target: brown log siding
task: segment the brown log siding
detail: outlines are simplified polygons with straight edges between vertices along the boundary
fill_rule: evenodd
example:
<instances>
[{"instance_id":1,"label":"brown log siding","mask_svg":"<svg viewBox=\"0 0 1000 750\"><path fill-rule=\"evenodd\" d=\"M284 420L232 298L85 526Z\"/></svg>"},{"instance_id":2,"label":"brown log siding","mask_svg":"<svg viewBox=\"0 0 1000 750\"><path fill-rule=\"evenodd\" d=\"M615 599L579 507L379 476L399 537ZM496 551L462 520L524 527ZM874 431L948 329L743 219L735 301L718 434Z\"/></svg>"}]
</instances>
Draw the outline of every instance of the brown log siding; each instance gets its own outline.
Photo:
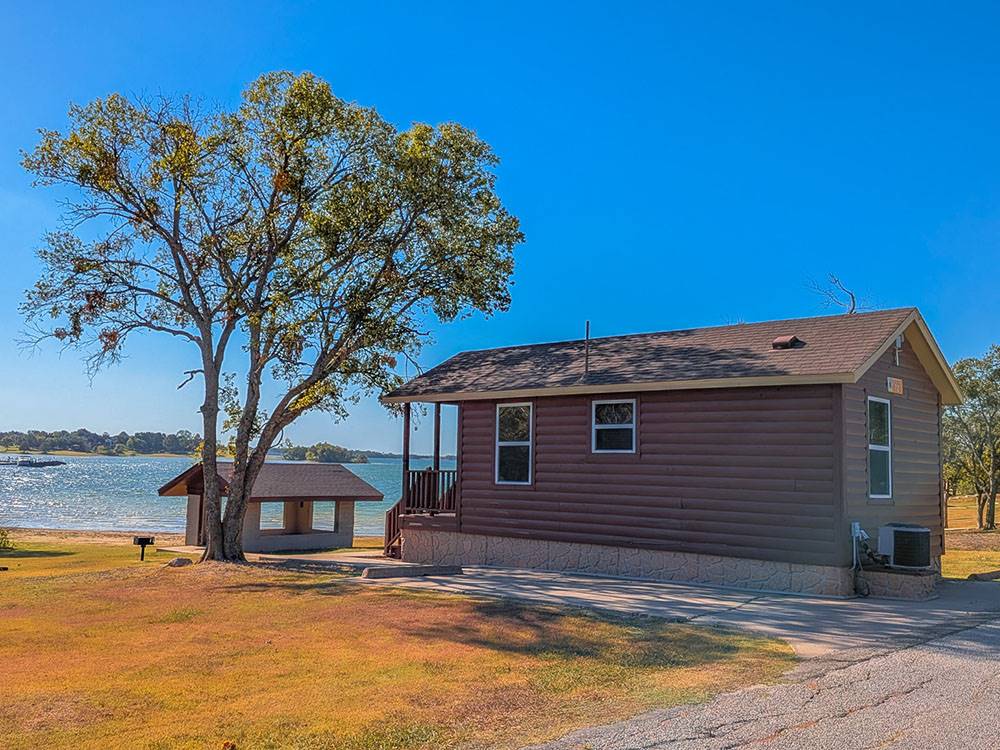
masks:
<instances>
[{"instance_id":1,"label":"brown log siding","mask_svg":"<svg viewBox=\"0 0 1000 750\"><path fill-rule=\"evenodd\" d=\"M879 525L891 522L917 523L932 529L932 555L942 554L943 521L941 499L939 395L909 344L904 342L899 366L895 366L893 348L886 352L856 384L843 386L845 440L844 455L845 478L844 489L845 514L847 522L858 520L875 541ZM890 400L892 419L892 500L868 499L867 399L868 395ZM891 376L904 379L904 392L901 396L888 393L887 378Z\"/></svg>"},{"instance_id":2,"label":"brown log siding","mask_svg":"<svg viewBox=\"0 0 1000 750\"><path fill-rule=\"evenodd\" d=\"M471 401L460 404L460 442L461 530L465 532L639 547L813 564L843 563L840 453L835 436L839 431L840 385L811 385L782 387L715 389L602 395L598 398L633 398L637 399L638 433L637 454L591 454L591 398L580 396L535 398L534 403L534 473L532 486L495 485L495 401Z\"/></svg>"}]
</instances>

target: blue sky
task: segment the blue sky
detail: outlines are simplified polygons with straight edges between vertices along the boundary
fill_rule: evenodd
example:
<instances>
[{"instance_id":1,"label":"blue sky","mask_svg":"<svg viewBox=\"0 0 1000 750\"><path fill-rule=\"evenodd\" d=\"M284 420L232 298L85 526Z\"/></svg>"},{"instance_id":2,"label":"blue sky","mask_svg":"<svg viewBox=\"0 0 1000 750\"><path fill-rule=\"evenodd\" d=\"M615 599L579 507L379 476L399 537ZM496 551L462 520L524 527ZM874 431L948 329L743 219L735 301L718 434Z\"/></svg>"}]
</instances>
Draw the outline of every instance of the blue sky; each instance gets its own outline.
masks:
<instances>
[{"instance_id":1,"label":"blue sky","mask_svg":"<svg viewBox=\"0 0 1000 750\"><path fill-rule=\"evenodd\" d=\"M328 80L340 97L373 106L394 123L458 121L475 129L500 155L498 191L521 221L528 241L518 250L512 310L491 320L474 317L445 326L431 325L435 340L421 357L427 367L462 349L579 337L586 319L602 335L825 313L808 283L832 271L883 307L918 305L950 360L979 353L999 340L997 268L1000 257L1000 54L1000 5L984 3L686 3L417 3L83 3L3 2L4 42L0 47L0 236L3 240L0 314L0 428L195 429L199 427L197 388L175 389L196 355L180 344L154 337L133 342L128 361L88 382L78 355L49 347L28 356L15 343L22 324L16 305L39 271L32 251L59 215L54 193L33 187L19 166L18 150L35 144L37 127L63 128L67 105L118 91L126 93L188 93L231 106L245 84L267 69L310 70ZM360 448L399 449L399 428L375 402L364 402L340 425L324 415L307 415L287 433L296 442L326 440ZM418 451L430 447L425 425L414 441Z\"/></svg>"}]
</instances>

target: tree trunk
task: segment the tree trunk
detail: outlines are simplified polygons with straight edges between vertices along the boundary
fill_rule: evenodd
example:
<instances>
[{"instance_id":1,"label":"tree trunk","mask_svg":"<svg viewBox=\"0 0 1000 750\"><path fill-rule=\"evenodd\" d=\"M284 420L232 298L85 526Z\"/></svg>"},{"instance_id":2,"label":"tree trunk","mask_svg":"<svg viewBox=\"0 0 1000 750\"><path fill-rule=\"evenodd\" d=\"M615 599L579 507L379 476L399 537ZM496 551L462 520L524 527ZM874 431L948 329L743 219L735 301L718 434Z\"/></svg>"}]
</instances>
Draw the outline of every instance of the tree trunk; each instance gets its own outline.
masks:
<instances>
[{"instance_id":1,"label":"tree trunk","mask_svg":"<svg viewBox=\"0 0 1000 750\"><path fill-rule=\"evenodd\" d=\"M257 412L260 400L260 388L258 362L256 353L259 349L259 332L251 331L249 346L251 351L251 365L247 380L247 395L236 431L233 472L223 524L223 543L228 559L245 560L243 548L242 531L248 504L251 498L253 486L266 457L267 446L262 450L250 451L250 442L257 419Z\"/></svg>"},{"instance_id":2,"label":"tree trunk","mask_svg":"<svg viewBox=\"0 0 1000 750\"><path fill-rule=\"evenodd\" d=\"M243 548L242 530L248 503L251 497L253 486L264 463L263 457L258 461L256 451L249 456L249 460L239 461L234 466L233 478L230 488L225 516L223 520L223 541L229 559L245 560Z\"/></svg>"},{"instance_id":3,"label":"tree trunk","mask_svg":"<svg viewBox=\"0 0 1000 750\"><path fill-rule=\"evenodd\" d=\"M217 437L219 406L218 402L219 386L219 375L209 356L203 357L204 367L205 398L201 408L204 434L202 453L202 459L204 482L203 497L205 509L205 522L206 544L202 560L230 560L225 547L222 521L221 498L218 476L218 441Z\"/></svg>"},{"instance_id":4,"label":"tree trunk","mask_svg":"<svg viewBox=\"0 0 1000 750\"><path fill-rule=\"evenodd\" d=\"M994 530L996 527L996 481L995 477L990 480L987 490L987 494L985 500L985 507L986 511L985 518L985 523L981 526L986 530Z\"/></svg>"}]
</instances>

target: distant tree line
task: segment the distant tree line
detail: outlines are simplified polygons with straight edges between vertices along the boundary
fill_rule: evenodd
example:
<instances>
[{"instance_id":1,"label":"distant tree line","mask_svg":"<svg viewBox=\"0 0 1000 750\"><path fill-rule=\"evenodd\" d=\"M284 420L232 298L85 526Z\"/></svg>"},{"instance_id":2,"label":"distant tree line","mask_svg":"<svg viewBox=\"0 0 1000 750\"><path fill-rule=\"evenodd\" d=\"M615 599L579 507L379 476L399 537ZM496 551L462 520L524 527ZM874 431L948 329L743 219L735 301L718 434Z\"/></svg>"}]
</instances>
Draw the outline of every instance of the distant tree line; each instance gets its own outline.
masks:
<instances>
[{"instance_id":1,"label":"distant tree line","mask_svg":"<svg viewBox=\"0 0 1000 750\"><path fill-rule=\"evenodd\" d=\"M943 436L944 472L947 494L952 495L974 494L977 499L977 517L979 529L996 529L996 497L1000 487L1000 345L994 345L984 356L967 358L956 362L952 368L964 394L964 401L961 405L949 407L945 410L943 421Z\"/></svg>"},{"instance_id":2,"label":"distant tree line","mask_svg":"<svg viewBox=\"0 0 1000 750\"><path fill-rule=\"evenodd\" d=\"M399 459L403 456L399 453L368 450L354 450L324 442L318 443L312 446L294 446L289 440L280 451L283 458L287 460L307 460L325 463L367 463L369 459ZM410 459L426 459L433 458L430 454L410 453ZM441 455L442 460L455 460L456 456L452 454Z\"/></svg>"},{"instance_id":3,"label":"distant tree line","mask_svg":"<svg viewBox=\"0 0 1000 750\"><path fill-rule=\"evenodd\" d=\"M33 452L73 451L103 455L149 454L160 453L190 454L197 451L201 443L201 436L183 429L175 433L149 432L138 432L131 434L123 431L116 434L104 433L99 434L85 429L79 429L74 431L56 431L50 432L39 430L0 432L0 447L7 450Z\"/></svg>"},{"instance_id":4,"label":"distant tree line","mask_svg":"<svg viewBox=\"0 0 1000 750\"><path fill-rule=\"evenodd\" d=\"M305 460L323 463L368 463L368 457L365 451L352 450L325 442L321 442L310 446L303 446L285 445L282 454L285 460Z\"/></svg>"}]
</instances>

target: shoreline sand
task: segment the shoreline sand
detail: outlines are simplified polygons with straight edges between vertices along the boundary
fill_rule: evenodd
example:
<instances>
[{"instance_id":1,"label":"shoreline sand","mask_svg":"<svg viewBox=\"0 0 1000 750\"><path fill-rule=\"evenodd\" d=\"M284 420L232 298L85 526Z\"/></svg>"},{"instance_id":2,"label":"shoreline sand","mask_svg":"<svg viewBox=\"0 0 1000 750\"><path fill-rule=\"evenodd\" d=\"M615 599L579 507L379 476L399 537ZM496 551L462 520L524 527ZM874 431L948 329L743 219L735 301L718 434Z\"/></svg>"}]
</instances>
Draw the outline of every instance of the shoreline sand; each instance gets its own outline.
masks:
<instances>
[{"instance_id":1,"label":"shoreline sand","mask_svg":"<svg viewBox=\"0 0 1000 750\"><path fill-rule=\"evenodd\" d=\"M126 544L131 544L133 535L154 535L158 544L171 545L184 544L184 533L149 530L125 531L89 530L81 529L62 529L15 527L6 527L15 543L19 541L28 542L44 542L61 541L87 543Z\"/></svg>"},{"instance_id":2,"label":"shoreline sand","mask_svg":"<svg viewBox=\"0 0 1000 750\"><path fill-rule=\"evenodd\" d=\"M20 542L62 542L96 544L114 544L131 545L133 535L155 535L157 546L180 546L185 544L184 534L176 532L162 532L146 530L138 531L118 531L13 527L6 527L15 543ZM355 536L355 546L367 548L381 545L382 535L361 534Z\"/></svg>"}]
</instances>

